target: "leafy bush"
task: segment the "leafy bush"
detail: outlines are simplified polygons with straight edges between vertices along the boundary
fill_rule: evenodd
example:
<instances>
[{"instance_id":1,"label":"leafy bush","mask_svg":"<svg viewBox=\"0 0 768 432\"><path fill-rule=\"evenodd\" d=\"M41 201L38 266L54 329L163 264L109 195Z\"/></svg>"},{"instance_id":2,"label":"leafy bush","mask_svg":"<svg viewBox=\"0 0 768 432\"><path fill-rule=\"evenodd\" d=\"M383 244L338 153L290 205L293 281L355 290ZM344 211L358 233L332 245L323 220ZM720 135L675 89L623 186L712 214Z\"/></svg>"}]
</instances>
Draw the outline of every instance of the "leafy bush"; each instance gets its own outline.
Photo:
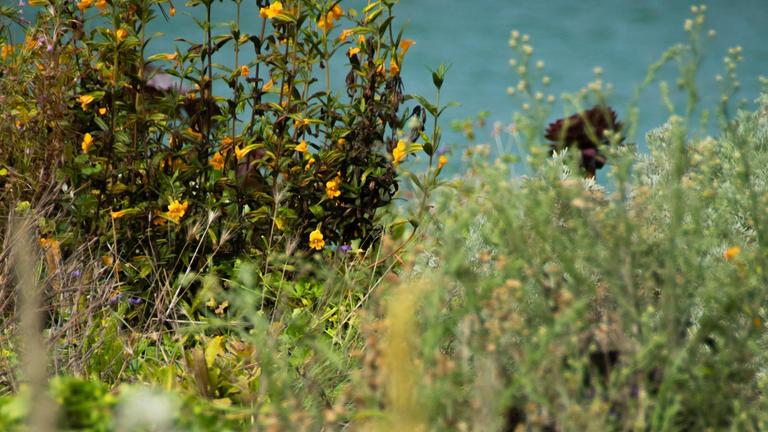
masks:
<instances>
[{"instance_id":1,"label":"leafy bush","mask_svg":"<svg viewBox=\"0 0 768 432\"><path fill-rule=\"evenodd\" d=\"M122 292L152 301L158 314L176 304L178 297L165 298L151 289L169 273L209 269L210 261L231 262L244 253L265 263L278 251L302 255L327 246L373 245L383 233L380 210L391 202L399 188L398 166L410 152L418 150L427 111L418 106L406 113L400 70L412 42L393 30L392 2L374 2L362 11L345 11L339 2L300 1L257 3L261 11L245 10L236 2L238 18L224 34L214 34L210 17L214 1L193 1L189 6L204 9L208 20L199 23L206 39L170 53L147 55L147 26L161 11L167 20L170 3L155 0L55 2L40 1L35 25L25 28L26 40L22 47L5 42L2 75L4 113L2 136L17 144L5 149L3 164L10 173L3 178L9 198L36 201L35 191L61 188L66 194L54 201L62 223L46 225L39 231L44 242L63 243L65 256L77 245L96 239L95 248L124 284ZM330 70L341 58L347 62L344 92L335 91ZM256 13L261 14L261 33L253 35L242 32L239 20ZM233 65L214 64L214 56L227 49L235 55ZM222 95L214 94L219 82L229 90ZM429 141L429 154L436 150L438 139ZM49 141L45 147L32 144Z\"/></svg>"}]
</instances>

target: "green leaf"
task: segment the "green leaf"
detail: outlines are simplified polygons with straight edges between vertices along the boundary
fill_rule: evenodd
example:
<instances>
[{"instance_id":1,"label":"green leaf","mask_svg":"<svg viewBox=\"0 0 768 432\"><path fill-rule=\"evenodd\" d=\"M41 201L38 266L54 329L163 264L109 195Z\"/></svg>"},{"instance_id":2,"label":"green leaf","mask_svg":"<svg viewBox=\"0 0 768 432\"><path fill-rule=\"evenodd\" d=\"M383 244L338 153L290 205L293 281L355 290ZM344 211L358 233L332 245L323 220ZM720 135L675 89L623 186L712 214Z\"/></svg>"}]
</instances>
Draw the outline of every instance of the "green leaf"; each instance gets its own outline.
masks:
<instances>
[{"instance_id":1,"label":"green leaf","mask_svg":"<svg viewBox=\"0 0 768 432\"><path fill-rule=\"evenodd\" d=\"M223 336L217 336L209 340L205 348L205 358L206 364L209 368L212 367L216 357L224 351L222 346Z\"/></svg>"},{"instance_id":2,"label":"green leaf","mask_svg":"<svg viewBox=\"0 0 768 432\"><path fill-rule=\"evenodd\" d=\"M437 107L431 103L425 98L421 96L417 95L413 95L413 98L417 100L421 106L429 112L433 117L437 117L439 115Z\"/></svg>"}]
</instances>

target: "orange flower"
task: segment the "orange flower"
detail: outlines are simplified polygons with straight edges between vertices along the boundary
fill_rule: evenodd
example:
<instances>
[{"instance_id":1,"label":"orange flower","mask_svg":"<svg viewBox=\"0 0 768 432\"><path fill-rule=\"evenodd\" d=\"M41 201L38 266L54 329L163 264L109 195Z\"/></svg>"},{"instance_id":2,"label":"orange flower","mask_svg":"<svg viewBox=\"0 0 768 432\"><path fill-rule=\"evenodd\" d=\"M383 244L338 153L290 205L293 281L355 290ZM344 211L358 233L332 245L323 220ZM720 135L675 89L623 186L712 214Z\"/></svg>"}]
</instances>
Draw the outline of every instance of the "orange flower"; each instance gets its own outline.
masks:
<instances>
[{"instance_id":1,"label":"orange flower","mask_svg":"<svg viewBox=\"0 0 768 432\"><path fill-rule=\"evenodd\" d=\"M95 5L101 12L105 11L108 6L108 4L107 0L97 0Z\"/></svg>"},{"instance_id":2,"label":"orange flower","mask_svg":"<svg viewBox=\"0 0 768 432\"><path fill-rule=\"evenodd\" d=\"M343 8L338 4L336 4L331 10L329 13L336 20L340 19L344 14Z\"/></svg>"},{"instance_id":3,"label":"orange flower","mask_svg":"<svg viewBox=\"0 0 768 432\"><path fill-rule=\"evenodd\" d=\"M221 141L221 148L225 153L229 151L232 147L234 140L233 138L229 136L225 136Z\"/></svg>"},{"instance_id":4,"label":"orange flower","mask_svg":"<svg viewBox=\"0 0 768 432\"><path fill-rule=\"evenodd\" d=\"M212 157L208 164L217 170L222 170L225 164L225 162L221 152L216 152Z\"/></svg>"},{"instance_id":5,"label":"orange flower","mask_svg":"<svg viewBox=\"0 0 768 432\"><path fill-rule=\"evenodd\" d=\"M169 10L169 15L172 17L176 15L176 8L172 6Z\"/></svg>"},{"instance_id":6,"label":"orange flower","mask_svg":"<svg viewBox=\"0 0 768 432\"><path fill-rule=\"evenodd\" d=\"M100 115L105 115L107 112L107 108L103 107L102 107L98 109L99 116Z\"/></svg>"},{"instance_id":7,"label":"orange flower","mask_svg":"<svg viewBox=\"0 0 768 432\"><path fill-rule=\"evenodd\" d=\"M246 65L244 65L240 67L240 75L244 77L246 77L248 76L250 72L248 66Z\"/></svg>"},{"instance_id":8,"label":"orange flower","mask_svg":"<svg viewBox=\"0 0 768 432\"><path fill-rule=\"evenodd\" d=\"M167 220L161 216L161 212L158 210L154 210L152 214L153 215L152 224L156 226L161 226L166 224Z\"/></svg>"},{"instance_id":9,"label":"orange flower","mask_svg":"<svg viewBox=\"0 0 768 432\"><path fill-rule=\"evenodd\" d=\"M264 92L268 92L274 85L274 82L271 78L267 83L265 83L262 89Z\"/></svg>"},{"instance_id":10,"label":"orange flower","mask_svg":"<svg viewBox=\"0 0 768 432\"><path fill-rule=\"evenodd\" d=\"M400 71L401 70L393 58L390 62L390 72L391 76L395 76L399 75Z\"/></svg>"},{"instance_id":11,"label":"orange flower","mask_svg":"<svg viewBox=\"0 0 768 432\"><path fill-rule=\"evenodd\" d=\"M333 17L330 12L329 13L319 19L317 23L318 27L327 33L329 30L333 28L333 21L334 21Z\"/></svg>"},{"instance_id":12,"label":"orange flower","mask_svg":"<svg viewBox=\"0 0 768 432\"><path fill-rule=\"evenodd\" d=\"M94 0L80 0L82 1L78 2L77 6L80 11L83 12L92 5L93 1Z\"/></svg>"},{"instance_id":13,"label":"orange flower","mask_svg":"<svg viewBox=\"0 0 768 432\"><path fill-rule=\"evenodd\" d=\"M114 219L118 219L126 215L127 214L127 210L122 210L118 211L115 211L111 212L111 219L116 220Z\"/></svg>"},{"instance_id":14,"label":"orange flower","mask_svg":"<svg viewBox=\"0 0 768 432\"><path fill-rule=\"evenodd\" d=\"M411 46L415 45L415 41L414 41L410 39L405 39L401 41L399 46L401 51L401 55L404 56L410 48Z\"/></svg>"},{"instance_id":15,"label":"orange flower","mask_svg":"<svg viewBox=\"0 0 768 432\"><path fill-rule=\"evenodd\" d=\"M439 158L438 163L438 169L442 169L446 164L448 159L447 158L445 155L441 155Z\"/></svg>"},{"instance_id":16,"label":"orange flower","mask_svg":"<svg viewBox=\"0 0 768 432\"><path fill-rule=\"evenodd\" d=\"M0 58L4 61L14 50L14 46L10 44L3 44L1 45L0 46Z\"/></svg>"},{"instance_id":17,"label":"orange flower","mask_svg":"<svg viewBox=\"0 0 768 432\"><path fill-rule=\"evenodd\" d=\"M352 47L354 48L350 48L347 53L348 56L351 57L359 53L362 50L358 47Z\"/></svg>"},{"instance_id":18,"label":"orange flower","mask_svg":"<svg viewBox=\"0 0 768 432\"><path fill-rule=\"evenodd\" d=\"M723 255L725 259L725 260L729 261L732 260L741 253L741 248L737 246L732 246L725 250Z\"/></svg>"}]
</instances>

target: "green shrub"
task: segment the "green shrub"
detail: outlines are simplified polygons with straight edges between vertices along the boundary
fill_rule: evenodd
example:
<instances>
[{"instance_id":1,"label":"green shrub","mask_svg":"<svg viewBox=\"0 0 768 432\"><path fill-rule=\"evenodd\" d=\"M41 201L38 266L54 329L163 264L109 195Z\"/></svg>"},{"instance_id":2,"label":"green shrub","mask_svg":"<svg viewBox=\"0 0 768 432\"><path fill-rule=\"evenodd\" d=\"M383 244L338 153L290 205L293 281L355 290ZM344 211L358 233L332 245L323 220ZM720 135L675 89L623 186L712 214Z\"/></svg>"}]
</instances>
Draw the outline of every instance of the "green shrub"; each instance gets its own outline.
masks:
<instances>
[{"instance_id":1,"label":"green shrub","mask_svg":"<svg viewBox=\"0 0 768 432\"><path fill-rule=\"evenodd\" d=\"M176 283L167 273L209 270L212 259L224 264L244 255L268 265L274 253L303 256L315 251L354 243L367 249L384 234L380 210L391 203L399 187L399 165L410 152L422 149L415 141L426 140L426 152L432 156L440 142L437 128L432 140L422 133L427 111L418 106L405 112L401 69L411 41L394 32L393 1L375 2L361 11L344 10L340 2L302 0L270 3L259 1L257 11L235 2L238 19L217 35L209 18L214 1L191 1L189 7L204 9L208 18L200 23L203 43L186 42L174 52L150 55L144 50L151 38L146 28L161 13L167 17L169 2L153 0L63 2L39 0L35 24L23 27L27 38L22 47L5 42L2 66L3 112L1 136L14 144L3 151L7 200L39 201L36 190L64 191L54 202L57 221L40 228L41 243L62 247L65 258L80 244L96 240L91 251L101 251L104 263L123 284L122 292L153 302L154 311L163 316L180 298L162 295L153 286ZM260 14L262 32L252 35L241 31L240 20ZM347 78L342 92L334 90L330 69L341 63ZM234 65L214 64L214 56L228 49L234 56ZM3 214L9 214L14 204L7 204ZM215 95L220 84L229 90Z\"/></svg>"}]
</instances>

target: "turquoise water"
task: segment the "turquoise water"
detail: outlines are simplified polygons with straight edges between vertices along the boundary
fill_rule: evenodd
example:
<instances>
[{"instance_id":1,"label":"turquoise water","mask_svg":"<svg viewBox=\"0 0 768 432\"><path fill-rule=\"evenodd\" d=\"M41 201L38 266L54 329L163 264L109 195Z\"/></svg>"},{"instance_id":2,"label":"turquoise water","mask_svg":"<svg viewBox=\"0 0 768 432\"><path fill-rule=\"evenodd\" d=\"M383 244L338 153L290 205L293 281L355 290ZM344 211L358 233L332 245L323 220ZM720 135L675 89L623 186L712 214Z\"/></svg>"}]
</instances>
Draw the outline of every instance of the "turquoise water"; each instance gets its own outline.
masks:
<instances>
[{"instance_id":1,"label":"turquoise water","mask_svg":"<svg viewBox=\"0 0 768 432\"><path fill-rule=\"evenodd\" d=\"M544 60L546 73L552 77L551 92L557 95L578 90L593 78L593 68L600 65L604 71L604 81L614 83L614 94L610 99L621 115L635 88L644 78L648 67L668 47L685 40L683 21L690 16L689 1L670 0L623 1L619 0L473 1L418 0L401 2L398 13L406 22L409 35L419 42L412 49L411 63L404 76L411 90L419 92L429 91L428 77L423 74L424 66L444 62L453 64L446 86L447 97L462 102L462 107L452 113L458 117L470 116L484 109L491 111L491 119L508 122L520 103L505 93L505 88L516 83L516 76L507 63L512 51L507 44L511 29L530 34L535 57ZM707 26L716 30L717 34L710 44L700 74L702 98L710 102L719 96L713 77L724 70L722 59L729 46L743 46L744 61L740 68L742 87L741 96L752 102L761 88L756 77L768 74L768 3L764 0L741 0L737 1L716 1L708 3ZM640 130L645 132L666 120L666 111L659 102L658 91L654 86L641 100ZM555 108L555 115L562 115L562 106ZM674 78L674 73L665 73L665 77ZM642 142L642 136L633 138Z\"/></svg>"},{"instance_id":2,"label":"turquoise water","mask_svg":"<svg viewBox=\"0 0 768 432\"><path fill-rule=\"evenodd\" d=\"M683 0L580 0L513 1L507 0L403 0L395 9L398 20L405 28L405 35L418 43L409 51L402 74L408 92L432 96L433 90L428 69L443 63L452 65L444 89L444 99L460 102L462 106L447 111L447 118L465 118L486 110L490 112L489 124L495 121L509 122L521 103L506 94L506 87L516 84L517 78L508 63L513 51L508 46L509 32L514 29L530 35L535 57L545 62L545 71L553 79L548 91L557 96L564 92L575 92L593 79L593 67L600 66L604 71L604 81L612 83L615 88L610 100L621 116L635 88L645 76L648 67L667 48L686 39L682 21L690 16L690 2ZM768 75L768 0L718 0L708 3L707 27L716 30L717 35L710 43L699 77L702 96L705 102L711 102L720 95L713 76L724 71L722 60L728 47L739 45L743 47L744 62L740 66L742 89L738 95L751 102L757 97L760 87L757 77L761 74ZM662 123L667 116L654 85L641 100L640 131L646 131ZM178 14L170 23L155 26L170 36L184 36L200 40L200 32ZM216 2L214 19L234 19L234 5ZM255 33L259 22L249 7L244 20L244 27ZM464 141L460 134L446 131L445 143L459 148ZM346 8L360 5L363 1L343 1ZM552 117L564 114L559 100ZM664 74L674 87L674 70ZM488 133L478 135L479 141L491 141ZM643 136L629 138L642 145ZM168 48L156 45L159 50Z\"/></svg>"}]
</instances>

